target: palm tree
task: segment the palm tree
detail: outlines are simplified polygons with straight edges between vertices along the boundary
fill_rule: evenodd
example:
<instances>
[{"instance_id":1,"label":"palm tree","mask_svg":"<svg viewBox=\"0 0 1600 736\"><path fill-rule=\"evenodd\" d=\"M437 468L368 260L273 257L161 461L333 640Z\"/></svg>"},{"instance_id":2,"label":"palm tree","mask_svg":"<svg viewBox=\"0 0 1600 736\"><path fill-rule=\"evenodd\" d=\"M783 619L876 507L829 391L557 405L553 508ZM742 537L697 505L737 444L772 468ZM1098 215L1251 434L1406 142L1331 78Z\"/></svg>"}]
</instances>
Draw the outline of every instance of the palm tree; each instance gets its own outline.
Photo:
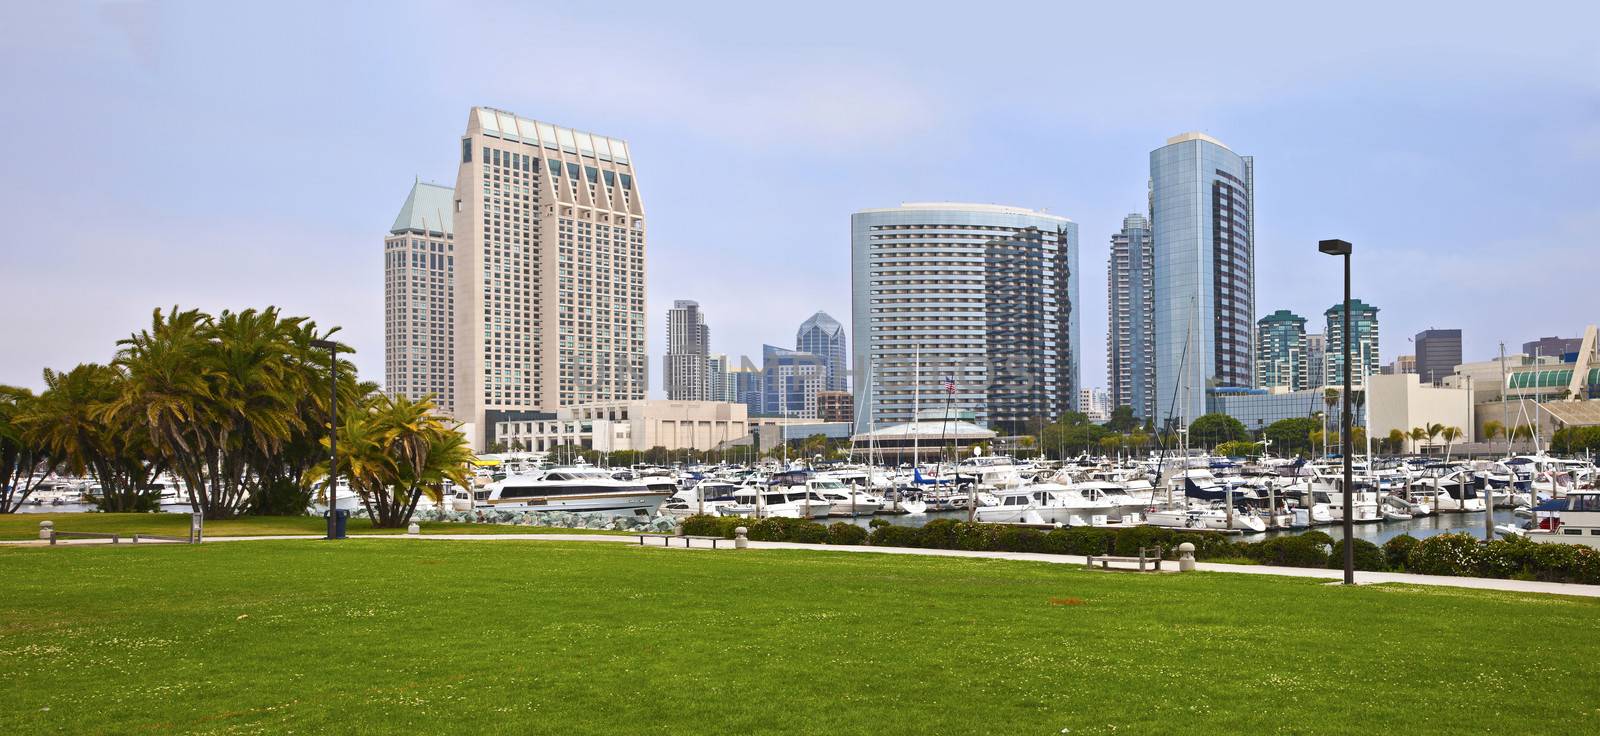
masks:
<instances>
[{"instance_id":1,"label":"palm tree","mask_svg":"<svg viewBox=\"0 0 1600 736\"><path fill-rule=\"evenodd\" d=\"M1434 445L1438 436L1442 433L1445 427L1439 423L1431 423L1424 426L1424 431L1428 439L1430 446Z\"/></svg>"},{"instance_id":2,"label":"palm tree","mask_svg":"<svg viewBox=\"0 0 1600 736\"><path fill-rule=\"evenodd\" d=\"M74 475L92 472L102 491L96 505L103 511L155 511L160 499L151 482L163 471L160 462L153 459L147 436L140 425L107 422L98 410L117 396L125 376L117 368L95 364L82 364L63 374L47 369L43 373L46 389L20 418L33 442L54 457L62 471Z\"/></svg>"},{"instance_id":3,"label":"palm tree","mask_svg":"<svg viewBox=\"0 0 1600 736\"><path fill-rule=\"evenodd\" d=\"M376 526L387 528L404 527L410 520L420 499L425 495L437 501L441 499L444 480L465 486L469 483L467 467L473 456L463 436L441 416L435 414L431 399L412 400L374 392L361 408L341 420L339 431L339 466L341 475L348 480ZM327 462L312 467L307 482L327 477Z\"/></svg>"},{"instance_id":4,"label":"palm tree","mask_svg":"<svg viewBox=\"0 0 1600 736\"><path fill-rule=\"evenodd\" d=\"M1534 436L1534 430L1532 426L1527 424L1517 424L1511 431L1511 436L1514 441L1522 441L1531 440Z\"/></svg>"},{"instance_id":5,"label":"palm tree","mask_svg":"<svg viewBox=\"0 0 1600 736\"><path fill-rule=\"evenodd\" d=\"M1121 436L1113 434L1103 437L1099 440L1099 444L1103 452L1109 457L1115 457L1122 442Z\"/></svg>"},{"instance_id":6,"label":"palm tree","mask_svg":"<svg viewBox=\"0 0 1600 736\"><path fill-rule=\"evenodd\" d=\"M22 418L30 410L37 399L29 389L0 385L0 513L15 513L49 474L55 463L30 435Z\"/></svg>"},{"instance_id":7,"label":"palm tree","mask_svg":"<svg viewBox=\"0 0 1600 736\"><path fill-rule=\"evenodd\" d=\"M1409 438L1413 441L1413 451L1421 453L1421 443L1428 438L1427 429L1420 427L1415 427L1408 434Z\"/></svg>"},{"instance_id":8,"label":"palm tree","mask_svg":"<svg viewBox=\"0 0 1600 736\"><path fill-rule=\"evenodd\" d=\"M1464 434L1463 430L1457 427L1452 426L1441 429L1441 433L1446 442L1446 462L1448 463L1453 442L1461 438Z\"/></svg>"},{"instance_id":9,"label":"palm tree","mask_svg":"<svg viewBox=\"0 0 1600 736\"><path fill-rule=\"evenodd\" d=\"M1506 428L1503 423L1498 420L1489 420L1484 422L1483 427L1483 435L1486 440L1492 440L1505 435Z\"/></svg>"},{"instance_id":10,"label":"palm tree","mask_svg":"<svg viewBox=\"0 0 1600 736\"><path fill-rule=\"evenodd\" d=\"M1404 443L1407 438L1407 434L1402 430L1396 428L1390 430L1386 440L1386 444L1389 452L1400 453L1404 452Z\"/></svg>"}]
</instances>

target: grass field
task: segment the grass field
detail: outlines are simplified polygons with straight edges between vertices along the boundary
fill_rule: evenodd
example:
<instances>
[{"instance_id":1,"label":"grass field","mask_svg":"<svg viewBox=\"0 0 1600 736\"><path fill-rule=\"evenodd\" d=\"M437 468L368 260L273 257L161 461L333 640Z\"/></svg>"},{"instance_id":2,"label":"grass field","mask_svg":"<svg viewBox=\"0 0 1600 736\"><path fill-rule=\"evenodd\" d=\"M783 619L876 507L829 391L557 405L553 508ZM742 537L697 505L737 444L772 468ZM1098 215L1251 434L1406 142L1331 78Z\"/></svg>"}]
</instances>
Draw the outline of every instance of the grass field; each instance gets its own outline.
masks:
<instances>
[{"instance_id":1,"label":"grass field","mask_svg":"<svg viewBox=\"0 0 1600 736\"><path fill-rule=\"evenodd\" d=\"M53 521L58 531L187 536L190 523L190 515L167 513L131 514L125 513L28 513L0 515L0 540L38 539L39 522L47 519ZM259 536L325 534L327 521L321 517L261 516L232 519L206 520L205 536ZM474 534L527 533L613 533L608 531L523 526L420 522L421 533ZM353 518L348 522L348 534L402 534L405 529L374 529L369 518Z\"/></svg>"},{"instance_id":2,"label":"grass field","mask_svg":"<svg viewBox=\"0 0 1600 736\"><path fill-rule=\"evenodd\" d=\"M0 549L0 733L637 733L1006 734L1199 733L1600 733L1600 600L1394 586L1343 588L1308 580L1229 574L1137 575L1038 563L805 551L691 551L592 543L365 540Z\"/></svg>"}]
</instances>

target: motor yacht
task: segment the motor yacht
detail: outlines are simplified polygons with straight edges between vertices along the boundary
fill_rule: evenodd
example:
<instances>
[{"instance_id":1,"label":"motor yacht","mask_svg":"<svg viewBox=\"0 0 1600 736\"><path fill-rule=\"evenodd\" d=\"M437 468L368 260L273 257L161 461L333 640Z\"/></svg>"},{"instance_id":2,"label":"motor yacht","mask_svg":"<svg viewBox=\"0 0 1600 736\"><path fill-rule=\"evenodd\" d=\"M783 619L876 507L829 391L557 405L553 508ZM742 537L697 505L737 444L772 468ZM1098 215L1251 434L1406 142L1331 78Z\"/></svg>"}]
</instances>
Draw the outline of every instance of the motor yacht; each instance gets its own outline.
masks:
<instances>
[{"instance_id":1,"label":"motor yacht","mask_svg":"<svg viewBox=\"0 0 1600 736\"><path fill-rule=\"evenodd\" d=\"M637 481L617 480L604 468L566 466L550 468L527 475L511 476L489 485L488 499L480 503L480 507L506 511L558 511L647 516L653 515L673 491L666 489L652 489Z\"/></svg>"}]
</instances>

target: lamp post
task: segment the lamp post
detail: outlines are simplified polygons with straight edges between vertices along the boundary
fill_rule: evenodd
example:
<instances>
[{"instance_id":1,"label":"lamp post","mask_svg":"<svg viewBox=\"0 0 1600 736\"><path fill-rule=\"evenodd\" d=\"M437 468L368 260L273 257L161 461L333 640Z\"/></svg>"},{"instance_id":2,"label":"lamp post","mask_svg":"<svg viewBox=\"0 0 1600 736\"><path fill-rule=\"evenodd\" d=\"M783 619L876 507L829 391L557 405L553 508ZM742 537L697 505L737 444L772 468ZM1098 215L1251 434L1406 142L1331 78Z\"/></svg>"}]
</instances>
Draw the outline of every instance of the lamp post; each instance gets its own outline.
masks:
<instances>
[{"instance_id":1,"label":"lamp post","mask_svg":"<svg viewBox=\"0 0 1600 736\"><path fill-rule=\"evenodd\" d=\"M1344 281L1342 359L1343 365L1343 384L1341 418L1341 445L1343 466L1344 584L1354 585L1353 510L1352 428L1351 405L1352 378L1351 323L1351 261L1352 245L1347 241L1331 239L1319 241L1318 250L1325 254L1343 257Z\"/></svg>"},{"instance_id":2,"label":"lamp post","mask_svg":"<svg viewBox=\"0 0 1600 736\"><path fill-rule=\"evenodd\" d=\"M328 507L327 539L331 540L336 538L336 532L337 452L336 448L337 422L337 355L340 347L338 343L329 340L317 339L310 342L312 348L328 350L330 359L330 427L329 431L330 453L330 461L327 488Z\"/></svg>"}]
</instances>

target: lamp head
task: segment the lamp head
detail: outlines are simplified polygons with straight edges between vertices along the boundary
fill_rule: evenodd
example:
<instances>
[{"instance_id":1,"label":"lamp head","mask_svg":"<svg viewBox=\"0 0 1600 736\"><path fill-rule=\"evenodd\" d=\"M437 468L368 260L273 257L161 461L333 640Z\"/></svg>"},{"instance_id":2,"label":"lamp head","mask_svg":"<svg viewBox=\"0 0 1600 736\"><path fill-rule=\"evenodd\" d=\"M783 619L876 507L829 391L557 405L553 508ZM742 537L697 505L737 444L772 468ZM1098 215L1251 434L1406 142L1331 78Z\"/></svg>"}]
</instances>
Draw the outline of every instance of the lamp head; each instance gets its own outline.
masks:
<instances>
[{"instance_id":1,"label":"lamp head","mask_svg":"<svg viewBox=\"0 0 1600 736\"><path fill-rule=\"evenodd\" d=\"M1320 252L1330 255L1338 255L1349 256L1352 252L1352 245L1346 241L1337 239L1319 240L1318 248Z\"/></svg>"},{"instance_id":2,"label":"lamp head","mask_svg":"<svg viewBox=\"0 0 1600 736\"><path fill-rule=\"evenodd\" d=\"M314 339L309 342L311 347L318 349L327 350L338 352L340 345L336 342L330 340L318 339Z\"/></svg>"}]
</instances>

